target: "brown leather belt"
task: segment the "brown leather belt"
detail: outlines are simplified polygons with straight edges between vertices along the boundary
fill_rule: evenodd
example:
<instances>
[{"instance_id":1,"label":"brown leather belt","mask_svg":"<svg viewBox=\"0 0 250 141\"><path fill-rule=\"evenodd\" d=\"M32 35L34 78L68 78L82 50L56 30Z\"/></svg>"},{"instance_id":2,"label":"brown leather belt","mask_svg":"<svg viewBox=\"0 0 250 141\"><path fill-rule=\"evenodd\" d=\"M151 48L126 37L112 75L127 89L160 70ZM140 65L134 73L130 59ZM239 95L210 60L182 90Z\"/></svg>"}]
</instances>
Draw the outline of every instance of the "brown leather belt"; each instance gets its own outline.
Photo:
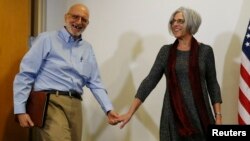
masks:
<instances>
[{"instance_id":1,"label":"brown leather belt","mask_svg":"<svg viewBox=\"0 0 250 141\"><path fill-rule=\"evenodd\" d=\"M62 95L71 97L76 98L80 100L82 100L81 94L75 91L66 91L52 90L46 90L44 91L50 94Z\"/></svg>"}]
</instances>

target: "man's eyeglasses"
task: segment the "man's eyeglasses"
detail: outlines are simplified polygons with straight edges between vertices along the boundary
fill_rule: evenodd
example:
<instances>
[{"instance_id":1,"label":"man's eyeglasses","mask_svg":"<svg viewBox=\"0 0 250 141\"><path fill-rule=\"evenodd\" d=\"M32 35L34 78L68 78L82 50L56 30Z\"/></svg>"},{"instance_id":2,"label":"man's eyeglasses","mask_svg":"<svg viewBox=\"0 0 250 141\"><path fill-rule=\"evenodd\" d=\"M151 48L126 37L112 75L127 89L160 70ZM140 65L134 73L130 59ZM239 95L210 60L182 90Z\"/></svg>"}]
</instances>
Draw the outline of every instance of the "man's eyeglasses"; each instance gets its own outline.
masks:
<instances>
[{"instance_id":1,"label":"man's eyeglasses","mask_svg":"<svg viewBox=\"0 0 250 141\"><path fill-rule=\"evenodd\" d=\"M69 13L66 15L69 15L73 20L77 20L81 19L81 21L85 23L89 23L89 20L84 17L77 15Z\"/></svg>"},{"instance_id":2,"label":"man's eyeglasses","mask_svg":"<svg viewBox=\"0 0 250 141\"><path fill-rule=\"evenodd\" d=\"M171 26L172 25L176 22L178 24L184 24L185 20L183 19L178 19L176 20L174 19L170 21Z\"/></svg>"}]
</instances>

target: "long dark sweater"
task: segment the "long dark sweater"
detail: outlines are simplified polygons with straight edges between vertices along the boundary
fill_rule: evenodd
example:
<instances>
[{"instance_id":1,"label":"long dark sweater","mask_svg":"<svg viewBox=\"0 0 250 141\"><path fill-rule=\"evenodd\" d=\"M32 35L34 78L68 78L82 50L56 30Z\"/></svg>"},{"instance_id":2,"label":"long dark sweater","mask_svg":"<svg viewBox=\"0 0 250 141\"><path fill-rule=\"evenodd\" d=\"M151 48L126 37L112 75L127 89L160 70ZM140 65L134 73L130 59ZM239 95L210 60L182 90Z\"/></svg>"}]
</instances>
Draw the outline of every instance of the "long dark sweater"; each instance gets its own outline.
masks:
<instances>
[{"instance_id":1,"label":"long dark sweater","mask_svg":"<svg viewBox=\"0 0 250 141\"><path fill-rule=\"evenodd\" d=\"M197 135L190 137L183 138L179 136L177 130L175 122L175 118L173 116L173 112L170 103L168 90L166 87L165 97L164 95L163 104L160 125L160 141L205 141L205 136L202 131L200 122L198 116L197 110L195 106L188 76L188 71L189 51L177 51L176 71L184 101L185 106L187 111L187 114L195 128L200 131ZM222 103L220 89L219 85L217 81L215 63L214 54L212 48L208 45L203 44L201 43L199 47L199 63L200 75L203 94L208 113L211 123L215 122L210 103ZM151 92L156 86L161 79L163 75L167 76L167 63L169 50L172 45L166 45L161 48L151 69L147 77L141 83L135 97L139 98L143 102ZM211 101L208 100L210 96Z\"/></svg>"}]
</instances>

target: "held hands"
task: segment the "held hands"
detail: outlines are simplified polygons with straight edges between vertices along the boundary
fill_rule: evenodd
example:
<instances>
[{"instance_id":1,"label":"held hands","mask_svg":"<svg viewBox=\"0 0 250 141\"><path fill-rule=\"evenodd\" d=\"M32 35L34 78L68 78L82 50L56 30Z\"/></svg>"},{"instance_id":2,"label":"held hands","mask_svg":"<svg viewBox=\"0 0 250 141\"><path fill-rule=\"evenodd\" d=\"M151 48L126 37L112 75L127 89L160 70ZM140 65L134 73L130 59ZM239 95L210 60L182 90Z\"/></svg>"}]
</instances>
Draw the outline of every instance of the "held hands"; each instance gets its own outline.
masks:
<instances>
[{"instance_id":1,"label":"held hands","mask_svg":"<svg viewBox=\"0 0 250 141\"><path fill-rule=\"evenodd\" d=\"M116 125L121 122L120 129L121 129L128 123L132 116L132 114L128 113L127 113L123 115L119 115L115 112L113 111L109 111L107 115L108 115L108 123L111 125Z\"/></svg>"},{"instance_id":2,"label":"held hands","mask_svg":"<svg viewBox=\"0 0 250 141\"><path fill-rule=\"evenodd\" d=\"M34 125L34 124L31 119L29 115L25 113L21 114L18 114L16 115L18 120L21 127L33 127Z\"/></svg>"},{"instance_id":3,"label":"held hands","mask_svg":"<svg viewBox=\"0 0 250 141\"><path fill-rule=\"evenodd\" d=\"M115 125L121 121L118 120L119 116L118 113L115 112L111 110L111 112L110 110L107 114L108 119L108 123L111 125Z\"/></svg>"},{"instance_id":4,"label":"held hands","mask_svg":"<svg viewBox=\"0 0 250 141\"><path fill-rule=\"evenodd\" d=\"M121 122L120 129L122 129L130 120L132 116L133 115L129 113L125 113L127 114L121 115L118 119L118 121Z\"/></svg>"},{"instance_id":5,"label":"held hands","mask_svg":"<svg viewBox=\"0 0 250 141\"><path fill-rule=\"evenodd\" d=\"M110 111L110 113L109 111L107 115L108 117L108 123L112 125L116 125L121 122L120 129L122 129L130 120L132 116L132 114L128 113L125 114L120 116L115 112L114 111Z\"/></svg>"}]
</instances>

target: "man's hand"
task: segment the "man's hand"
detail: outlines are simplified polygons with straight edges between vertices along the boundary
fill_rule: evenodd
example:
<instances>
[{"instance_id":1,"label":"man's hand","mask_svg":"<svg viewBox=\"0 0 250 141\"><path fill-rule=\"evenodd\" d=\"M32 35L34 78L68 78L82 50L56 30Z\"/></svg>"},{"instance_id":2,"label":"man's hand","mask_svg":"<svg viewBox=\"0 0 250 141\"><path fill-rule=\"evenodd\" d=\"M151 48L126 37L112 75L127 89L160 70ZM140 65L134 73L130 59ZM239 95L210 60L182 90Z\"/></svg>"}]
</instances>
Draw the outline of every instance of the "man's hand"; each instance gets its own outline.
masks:
<instances>
[{"instance_id":1,"label":"man's hand","mask_svg":"<svg viewBox=\"0 0 250 141\"><path fill-rule=\"evenodd\" d=\"M29 115L26 113L21 113L23 114L18 114L16 115L18 120L21 127L33 127L34 125L34 124L31 119Z\"/></svg>"},{"instance_id":2,"label":"man's hand","mask_svg":"<svg viewBox=\"0 0 250 141\"><path fill-rule=\"evenodd\" d=\"M107 114L108 119L108 123L112 125L115 125L120 122L118 119L119 118L119 114L111 110L111 112L110 110Z\"/></svg>"}]
</instances>

